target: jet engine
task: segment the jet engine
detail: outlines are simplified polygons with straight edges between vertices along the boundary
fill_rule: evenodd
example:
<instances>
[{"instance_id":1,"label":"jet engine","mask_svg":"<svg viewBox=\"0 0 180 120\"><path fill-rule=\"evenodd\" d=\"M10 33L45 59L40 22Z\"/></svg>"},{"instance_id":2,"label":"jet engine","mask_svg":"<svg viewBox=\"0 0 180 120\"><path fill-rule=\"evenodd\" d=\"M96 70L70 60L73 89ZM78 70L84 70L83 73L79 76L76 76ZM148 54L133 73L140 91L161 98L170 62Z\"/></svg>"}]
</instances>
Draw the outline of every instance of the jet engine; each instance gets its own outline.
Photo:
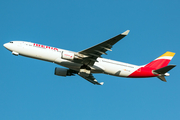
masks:
<instances>
[{"instance_id":1,"label":"jet engine","mask_svg":"<svg viewBox=\"0 0 180 120\"><path fill-rule=\"evenodd\" d=\"M74 75L73 71L68 69L62 68L60 68L56 67L55 70L54 74L60 76L65 76L63 77L70 76Z\"/></svg>"},{"instance_id":2,"label":"jet engine","mask_svg":"<svg viewBox=\"0 0 180 120\"><path fill-rule=\"evenodd\" d=\"M74 56L75 57L74 53L63 51L62 54L62 58L68 60L74 60Z\"/></svg>"}]
</instances>

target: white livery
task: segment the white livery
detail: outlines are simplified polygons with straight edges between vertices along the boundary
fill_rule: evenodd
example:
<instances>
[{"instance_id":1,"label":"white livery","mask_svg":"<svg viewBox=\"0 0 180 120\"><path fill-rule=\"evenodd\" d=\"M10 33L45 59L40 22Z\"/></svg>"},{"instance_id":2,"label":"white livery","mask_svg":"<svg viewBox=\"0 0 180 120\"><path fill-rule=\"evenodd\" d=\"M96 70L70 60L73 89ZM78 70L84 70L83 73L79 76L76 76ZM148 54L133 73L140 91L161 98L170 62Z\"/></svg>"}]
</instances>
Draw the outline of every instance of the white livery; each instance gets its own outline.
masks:
<instances>
[{"instance_id":1,"label":"white livery","mask_svg":"<svg viewBox=\"0 0 180 120\"><path fill-rule=\"evenodd\" d=\"M127 31L101 43L87 49L77 52L70 51L66 50L35 43L22 41L12 41L8 43L4 44L4 47L12 52L12 54L17 56L20 55L28 57L46 61L55 63L62 66L67 67L65 68L55 68L55 75L64 76L70 76L76 74L77 74L83 78L94 84L101 85L103 85L103 81L99 83L93 76L93 73L102 73L115 76L124 77L136 77L134 78L141 77L157 77L161 79L162 81L166 81L164 77L169 75L168 71L174 67L175 67L175 65L171 65L167 66L170 61L174 55L175 53L171 52L167 52L158 58L148 64L141 66L134 65L116 61L108 59L102 58L101 55L103 54L107 55L106 51L112 51L111 49L113 45L126 36L129 32L129 30L127 30Z\"/></svg>"}]
</instances>

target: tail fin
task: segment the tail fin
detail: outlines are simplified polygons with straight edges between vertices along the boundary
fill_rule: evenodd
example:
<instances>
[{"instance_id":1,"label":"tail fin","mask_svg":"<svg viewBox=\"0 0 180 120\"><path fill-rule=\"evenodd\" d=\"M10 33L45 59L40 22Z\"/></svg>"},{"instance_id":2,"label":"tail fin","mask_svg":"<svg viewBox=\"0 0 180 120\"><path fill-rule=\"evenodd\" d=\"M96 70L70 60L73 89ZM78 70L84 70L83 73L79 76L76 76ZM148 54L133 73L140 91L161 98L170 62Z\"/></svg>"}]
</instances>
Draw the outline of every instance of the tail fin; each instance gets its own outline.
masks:
<instances>
[{"instance_id":1,"label":"tail fin","mask_svg":"<svg viewBox=\"0 0 180 120\"><path fill-rule=\"evenodd\" d=\"M155 70L162 68L168 65L171 60L175 54L175 53L167 51L167 52L162 55L153 61L149 63L146 65L144 66L146 67L153 68Z\"/></svg>"},{"instance_id":2,"label":"tail fin","mask_svg":"<svg viewBox=\"0 0 180 120\"><path fill-rule=\"evenodd\" d=\"M145 67L149 67L149 68L153 69L153 73L155 74L159 74L157 77L161 80L165 82L166 82L166 80L164 76L170 76L168 75L170 74L166 73L177 65L170 65L168 66L169 63L175 54L175 53L167 51L167 52L162 55L153 61L149 63L146 65L145 66Z\"/></svg>"}]
</instances>

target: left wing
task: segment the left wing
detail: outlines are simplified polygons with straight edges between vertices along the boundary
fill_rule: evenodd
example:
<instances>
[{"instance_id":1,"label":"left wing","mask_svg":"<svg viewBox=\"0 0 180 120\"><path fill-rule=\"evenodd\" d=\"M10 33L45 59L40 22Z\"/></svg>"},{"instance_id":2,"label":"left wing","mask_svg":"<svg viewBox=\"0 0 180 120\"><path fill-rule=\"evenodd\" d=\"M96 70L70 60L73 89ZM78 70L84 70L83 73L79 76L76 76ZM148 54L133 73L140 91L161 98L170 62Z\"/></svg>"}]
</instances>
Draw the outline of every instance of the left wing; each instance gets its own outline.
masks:
<instances>
[{"instance_id":1,"label":"left wing","mask_svg":"<svg viewBox=\"0 0 180 120\"><path fill-rule=\"evenodd\" d=\"M79 53L88 56L84 58L83 59L83 64L89 65L92 66L98 57L102 57L100 56L103 54L107 55L106 51L112 51L111 49L113 45L123 38L127 35L128 35L129 31L129 30L126 31L110 39L96 45L82 51L78 52Z\"/></svg>"},{"instance_id":2,"label":"left wing","mask_svg":"<svg viewBox=\"0 0 180 120\"><path fill-rule=\"evenodd\" d=\"M100 83L94 78L92 74L90 74L87 76L79 74L78 75L90 82L94 84L101 85L105 84L103 83L105 82L100 82Z\"/></svg>"}]
</instances>

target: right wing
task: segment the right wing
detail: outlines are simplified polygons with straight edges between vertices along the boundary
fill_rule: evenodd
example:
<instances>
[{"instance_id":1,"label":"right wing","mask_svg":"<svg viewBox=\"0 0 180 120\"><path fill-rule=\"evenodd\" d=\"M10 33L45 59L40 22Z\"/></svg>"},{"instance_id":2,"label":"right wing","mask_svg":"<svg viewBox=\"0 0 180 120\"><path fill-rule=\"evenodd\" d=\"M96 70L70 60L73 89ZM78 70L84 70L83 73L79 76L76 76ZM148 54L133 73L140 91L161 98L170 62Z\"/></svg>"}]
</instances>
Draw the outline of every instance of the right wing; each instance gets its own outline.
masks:
<instances>
[{"instance_id":1,"label":"right wing","mask_svg":"<svg viewBox=\"0 0 180 120\"><path fill-rule=\"evenodd\" d=\"M92 66L98 57L101 57L102 53L103 54L107 55L106 51L112 51L111 49L113 45L123 38L127 35L128 35L129 31L129 30L126 31L110 39L96 45L82 51L78 52L79 53L87 56L89 57L84 58L83 62L84 64Z\"/></svg>"}]
</instances>

